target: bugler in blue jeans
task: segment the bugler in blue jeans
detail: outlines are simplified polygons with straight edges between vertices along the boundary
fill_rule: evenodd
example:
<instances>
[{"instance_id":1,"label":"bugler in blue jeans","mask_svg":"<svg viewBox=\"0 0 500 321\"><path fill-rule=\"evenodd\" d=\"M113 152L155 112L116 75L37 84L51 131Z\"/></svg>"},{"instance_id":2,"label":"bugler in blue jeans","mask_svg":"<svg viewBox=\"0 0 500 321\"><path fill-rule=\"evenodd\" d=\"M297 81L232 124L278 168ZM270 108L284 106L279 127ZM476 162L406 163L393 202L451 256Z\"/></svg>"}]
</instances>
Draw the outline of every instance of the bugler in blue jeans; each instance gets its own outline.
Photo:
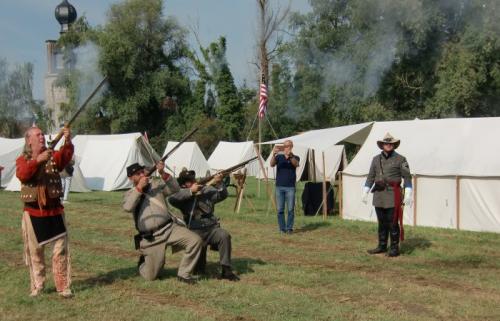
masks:
<instances>
[{"instance_id":1,"label":"bugler in blue jeans","mask_svg":"<svg viewBox=\"0 0 500 321\"><path fill-rule=\"evenodd\" d=\"M293 231L294 219L295 192L295 187L290 187L276 186L276 198L278 214L278 221L280 232L289 233ZM286 221L284 213L285 209L285 203L287 208L288 213Z\"/></svg>"},{"instance_id":2,"label":"bugler in blue jeans","mask_svg":"<svg viewBox=\"0 0 500 321\"><path fill-rule=\"evenodd\" d=\"M276 179L276 198L278 210L278 223L280 232L290 234L293 232L294 216L295 194L296 189L295 185L296 179L296 168L299 166L300 158L292 153L293 144L291 140L286 140L283 145L276 145L273 150L273 156L270 164L272 167L277 166ZM285 209L285 203L288 211L286 222L284 213Z\"/></svg>"}]
</instances>

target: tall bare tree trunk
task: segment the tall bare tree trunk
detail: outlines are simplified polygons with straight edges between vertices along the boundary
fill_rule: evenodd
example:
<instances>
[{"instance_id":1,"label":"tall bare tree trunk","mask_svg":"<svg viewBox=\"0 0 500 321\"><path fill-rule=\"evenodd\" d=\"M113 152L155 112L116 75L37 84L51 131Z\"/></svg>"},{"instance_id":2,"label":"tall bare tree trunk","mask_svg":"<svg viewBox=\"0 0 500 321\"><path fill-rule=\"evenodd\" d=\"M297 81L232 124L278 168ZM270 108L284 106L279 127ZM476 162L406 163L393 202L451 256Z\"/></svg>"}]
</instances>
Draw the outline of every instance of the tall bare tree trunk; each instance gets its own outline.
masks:
<instances>
[{"instance_id":1,"label":"tall bare tree trunk","mask_svg":"<svg viewBox=\"0 0 500 321\"><path fill-rule=\"evenodd\" d=\"M259 26L258 41L260 76L259 92L258 95L260 102L260 85L264 84L268 86L269 74L269 64L273 54L279 44L278 40L275 44L275 48L269 51L270 38L277 32L279 27L283 22L287 16L290 9L290 3L282 12L279 7L275 13L269 5L269 0L257 0L259 8ZM258 148L259 158L262 153L261 149L262 135L262 118L259 117L258 122ZM260 180L258 180L257 193L258 197L260 197ZM268 96L269 96L269 87L267 86Z\"/></svg>"}]
</instances>

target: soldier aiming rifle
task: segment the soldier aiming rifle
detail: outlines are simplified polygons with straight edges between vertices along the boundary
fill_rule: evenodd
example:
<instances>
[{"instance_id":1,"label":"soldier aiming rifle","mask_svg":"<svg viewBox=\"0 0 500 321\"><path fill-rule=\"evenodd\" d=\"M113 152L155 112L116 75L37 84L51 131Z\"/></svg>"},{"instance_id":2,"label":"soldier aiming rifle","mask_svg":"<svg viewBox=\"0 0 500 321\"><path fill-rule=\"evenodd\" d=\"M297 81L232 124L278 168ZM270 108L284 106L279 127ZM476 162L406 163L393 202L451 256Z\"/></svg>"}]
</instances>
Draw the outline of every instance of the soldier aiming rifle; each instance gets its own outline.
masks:
<instances>
[{"instance_id":1,"label":"soldier aiming rifle","mask_svg":"<svg viewBox=\"0 0 500 321\"><path fill-rule=\"evenodd\" d=\"M197 180L195 171L184 169L180 174L178 178L178 182L181 188L178 192L169 197L169 202L183 213L184 219L187 223L188 228L200 236L204 242L204 246L196 267L197 272L204 273L206 265L206 250L207 246L219 252L221 270L220 279L226 279L232 281L239 281L239 277L232 272L231 255L232 248L231 235L225 230L220 227L219 219L215 215L215 204L223 201L228 195L227 187L222 181L225 176L257 159L257 156L246 161L219 172L213 175Z\"/></svg>"},{"instance_id":2,"label":"soldier aiming rifle","mask_svg":"<svg viewBox=\"0 0 500 321\"><path fill-rule=\"evenodd\" d=\"M173 177L164 171L164 161L184 142L196 132L197 128L189 133L166 155L153 167L147 169L143 166L135 163L127 167L127 175L134 186L124 194L123 208L125 211L133 214L134 221L138 234L134 237L136 249L141 253L138 264L139 274L147 280L153 280L157 278L165 262L165 252L167 246L183 249L185 253L179 265L177 276L178 280L190 284L196 283L197 279L192 276L195 265L198 260L202 246L202 241L198 235L185 228L184 223L175 217L168 208L166 198L180 190L178 183ZM151 174L157 170L162 180L150 179Z\"/></svg>"}]
</instances>

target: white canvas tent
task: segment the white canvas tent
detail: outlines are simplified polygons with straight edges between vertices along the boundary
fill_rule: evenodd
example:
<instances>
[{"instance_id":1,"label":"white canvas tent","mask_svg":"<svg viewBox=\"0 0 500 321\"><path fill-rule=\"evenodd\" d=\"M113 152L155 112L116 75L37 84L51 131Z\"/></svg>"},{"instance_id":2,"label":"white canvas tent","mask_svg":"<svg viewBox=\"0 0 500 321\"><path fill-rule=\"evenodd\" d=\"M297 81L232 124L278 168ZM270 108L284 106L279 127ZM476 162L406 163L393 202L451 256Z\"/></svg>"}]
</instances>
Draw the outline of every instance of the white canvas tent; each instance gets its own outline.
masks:
<instances>
[{"instance_id":1,"label":"white canvas tent","mask_svg":"<svg viewBox=\"0 0 500 321\"><path fill-rule=\"evenodd\" d=\"M342 142L346 142L361 145L369 134L371 127L373 123L358 124L329 128L308 131L303 133L288 137L262 143L263 144L271 144L282 143L286 140L291 140L294 145L293 151L301 160L299 168L297 170L297 180L303 179L315 182L322 182L324 178L323 171L323 152L325 157L325 169L327 181L334 181L338 169L347 164L347 159L343 145L336 145ZM269 178L275 179L275 169L270 167L270 158L269 156L264 165ZM258 178L263 178L263 174L259 174ZM308 174L306 178L303 174L304 171Z\"/></svg>"},{"instance_id":2,"label":"white canvas tent","mask_svg":"<svg viewBox=\"0 0 500 321\"><path fill-rule=\"evenodd\" d=\"M185 167L190 170L194 170L198 177L205 176L206 172L210 171L210 167L207 161L199 147L196 142L185 142L170 156L166 159L166 164L168 168L172 170L175 177L177 177L182 168ZM176 146L178 142L169 141L164 151L163 155L165 155Z\"/></svg>"},{"instance_id":3,"label":"white canvas tent","mask_svg":"<svg viewBox=\"0 0 500 321\"><path fill-rule=\"evenodd\" d=\"M74 170L71 182L70 189L71 192L89 192L91 191L87 186L84 178L80 168L78 160L74 164ZM10 181L6 188L7 191L20 191L21 187L21 184L18 178L14 175Z\"/></svg>"},{"instance_id":4,"label":"white canvas tent","mask_svg":"<svg viewBox=\"0 0 500 321\"><path fill-rule=\"evenodd\" d=\"M296 171L296 180L299 181L303 174L307 163L308 149L303 147L298 146L293 148L293 153L300 158L299 166ZM276 167L271 167L270 163L272 155L269 155L265 161L263 165L266 174L269 179L276 179ZM261 179L265 178L262 172L263 171L259 171L257 177L257 178Z\"/></svg>"},{"instance_id":5,"label":"white canvas tent","mask_svg":"<svg viewBox=\"0 0 500 321\"><path fill-rule=\"evenodd\" d=\"M497 194L500 189L500 154L497 148L497 140L500 135L500 118L463 118L461 119L448 119L381 122L375 123L370 133L362 147L343 173L343 217L347 219L355 219L376 221L376 216L369 200L368 206L361 202L361 189L367 175L372 158L380 152L375 142L380 139L388 132L402 141L397 151L407 157L413 177L415 205L411 208L404 208L404 224L463 229L467 230L500 232L500 199Z\"/></svg>"},{"instance_id":6,"label":"white canvas tent","mask_svg":"<svg viewBox=\"0 0 500 321\"><path fill-rule=\"evenodd\" d=\"M234 142L220 141L208 160L209 165L212 173L221 170L228 168L258 155L255 150L253 141L239 142ZM256 160L247 165L247 176L257 176L259 172L259 165L258 160Z\"/></svg>"},{"instance_id":7,"label":"white canvas tent","mask_svg":"<svg viewBox=\"0 0 500 321\"><path fill-rule=\"evenodd\" d=\"M15 161L20 155L22 151L24 143L24 138L20 138L14 139L4 138L0 137L0 166L5 167L1 174L1 187L6 187L11 180L15 175Z\"/></svg>"},{"instance_id":8,"label":"white canvas tent","mask_svg":"<svg viewBox=\"0 0 500 321\"><path fill-rule=\"evenodd\" d=\"M299 157L301 161L300 162L296 172L297 177L297 181L301 180L305 180L313 182L322 182L324 177L323 172L322 152L316 153L313 149L309 150L299 146L293 148L293 153ZM338 169L347 164L347 160L345 150L343 145L336 145L329 148L325 151L325 163L326 181L334 182ZM264 168L269 179L275 179L276 175L276 167L271 167L270 162L272 155L269 156L264 163ZM265 177L260 171L257 177L261 179Z\"/></svg>"},{"instance_id":9,"label":"white canvas tent","mask_svg":"<svg viewBox=\"0 0 500 321\"><path fill-rule=\"evenodd\" d=\"M342 126L308 131L303 133L288 137L265 142L261 144L272 144L281 143L287 140L292 140L295 147L299 146L316 150L318 152L323 151L341 142L345 142L360 145L362 144L368 135L373 124L372 122L359 124Z\"/></svg>"},{"instance_id":10,"label":"white canvas tent","mask_svg":"<svg viewBox=\"0 0 500 321\"><path fill-rule=\"evenodd\" d=\"M9 167L6 177L2 172L2 186L5 186L7 191L20 191L21 183L15 175L15 160L21 155L24 144L24 138L20 138L16 139L10 139L11 152L0 156L1 162L6 162ZM87 187L79 166L79 160L75 157L74 171L70 189L71 192L87 192L91 191ZM8 144L3 145L2 142L7 139L0 138L0 146L6 147L5 151L8 150ZM63 140L57 144L55 150L59 149L63 142ZM49 136L46 135L46 140L49 141Z\"/></svg>"},{"instance_id":11,"label":"white canvas tent","mask_svg":"<svg viewBox=\"0 0 500 321\"><path fill-rule=\"evenodd\" d=\"M140 133L131 133L129 134L107 135L78 135L73 140L76 155L81 159L80 167L88 187L94 190L110 191L130 188L131 184L126 174L126 167L133 163L137 162L143 165L152 166L159 158L150 145Z\"/></svg>"}]
</instances>

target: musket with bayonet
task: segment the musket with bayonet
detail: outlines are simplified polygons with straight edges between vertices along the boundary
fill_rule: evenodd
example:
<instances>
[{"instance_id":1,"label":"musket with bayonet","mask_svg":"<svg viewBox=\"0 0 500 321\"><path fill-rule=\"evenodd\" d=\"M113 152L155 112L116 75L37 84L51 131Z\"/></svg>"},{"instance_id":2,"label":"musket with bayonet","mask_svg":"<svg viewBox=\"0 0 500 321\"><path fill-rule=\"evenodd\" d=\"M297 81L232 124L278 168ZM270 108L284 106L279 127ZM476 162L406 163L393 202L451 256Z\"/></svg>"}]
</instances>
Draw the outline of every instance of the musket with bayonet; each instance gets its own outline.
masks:
<instances>
[{"instance_id":1,"label":"musket with bayonet","mask_svg":"<svg viewBox=\"0 0 500 321\"><path fill-rule=\"evenodd\" d=\"M97 86L90 94L82 104L72 116L65 124L63 128L62 128L54 139L49 142L48 143L48 147L50 150L54 150L54 149L64 134L64 128L69 128L80 114L85 108L92 99L98 92L102 86L106 83L107 79L105 76Z\"/></svg>"},{"instance_id":2,"label":"musket with bayonet","mask_svg":"<svg viewBox=\"0 0 500 321\"><path fill-rule=\"evenodd\" d=\"M165 160L169 157L185 142L196 133L199 129L199 127L196 127L186 134L170 151L161 158L159 162L165 162ZM156 165L149 167L145 171L145 175L149 177L150 176L156 171Z\"/></svg>"},{"instance_id":3,"label":"musket with bayonet","mask_svg":"<svg viewBox=\"0 0 500 321\"><path fill-rule=\"evenodd\" d=\"M200 178L197 182L200 185L213 185L215 177L219 175L226 176L237 170L238 170L244 167L248 164L258 159L258 155L245 161L235 165L223 170L219 171L214 174L207 177Z\"/></svg>"}]
</instances>

